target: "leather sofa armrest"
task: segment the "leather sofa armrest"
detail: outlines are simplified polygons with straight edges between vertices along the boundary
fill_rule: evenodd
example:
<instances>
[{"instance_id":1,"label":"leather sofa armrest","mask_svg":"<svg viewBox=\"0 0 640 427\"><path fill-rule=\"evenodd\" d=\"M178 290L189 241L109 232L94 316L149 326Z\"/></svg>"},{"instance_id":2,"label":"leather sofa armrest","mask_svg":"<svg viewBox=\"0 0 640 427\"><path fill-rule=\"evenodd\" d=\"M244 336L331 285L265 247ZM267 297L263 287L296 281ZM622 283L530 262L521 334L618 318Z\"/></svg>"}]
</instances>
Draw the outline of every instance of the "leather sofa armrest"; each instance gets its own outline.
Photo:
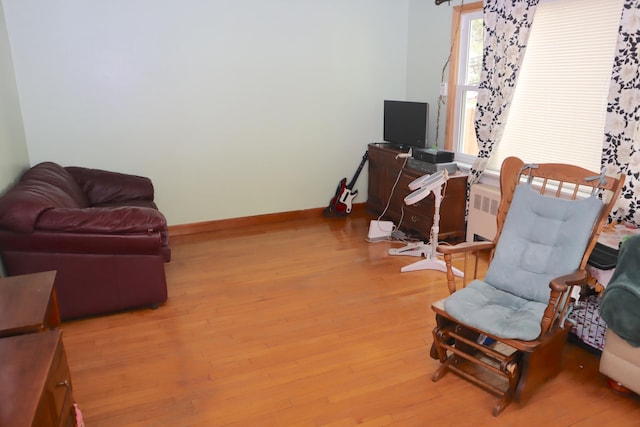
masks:
<instances>
[{"instance_id":1,"label":"leather sofa armrest","mask_svg":"<svg viewBox=\"0 0 640 427\"><path fill-rule=\"evenodd\" d=\"M35 226L36 230L67 232L76 234L87 233L114 234L141 233L167 230L166 219L160 212L152 208L140 207L95 207L93 208L75 209L61 208L49 209L41 214Z\"/></svg>"},{"instance_id":2,"label":"leather sofa armrest","mask_svg":"<svg viewBox=\"0 0 640 427\"><path fill-rule=\"evenodd\" d=\"M154 188L152 182L149 178L140 176L109 171L79 167L66 167L67 170L85 193L91 205L104 204L140 199L153 201L154 197Z\"/></svg>"}]
</instances>

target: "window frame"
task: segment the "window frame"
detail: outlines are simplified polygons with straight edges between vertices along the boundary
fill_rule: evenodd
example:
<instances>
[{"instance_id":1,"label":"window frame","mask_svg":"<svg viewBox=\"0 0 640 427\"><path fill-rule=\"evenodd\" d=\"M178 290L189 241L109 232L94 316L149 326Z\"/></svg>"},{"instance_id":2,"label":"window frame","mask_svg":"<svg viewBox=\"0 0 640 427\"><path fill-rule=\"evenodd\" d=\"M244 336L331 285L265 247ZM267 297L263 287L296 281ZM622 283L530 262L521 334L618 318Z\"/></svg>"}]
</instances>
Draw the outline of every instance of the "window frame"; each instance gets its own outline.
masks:
<instances>
[{"instance_id":1,"label":"window frame","mask_svg":"<svg viewBox=\"0 0 640 427\"><path fill-rule=\"evenodd\" d=\"M469 88L465 85L463 88L458 82L459 72L461 65L461 41L463 16L471 14L482 13L484 3L480 1L453 7L452 22L452 32L451 37L452 43L452 47L450 55L448 81L447 96L448 100L447 105L447 113L445 127L445 149L456 153L456 160L471 164L475 159L476 156L467 155L459 152L458 147L459 132L457 128L461 115L461 110L464 105L463 96ZM468 62L468 57L464 59Z\"/></svg>"}]
</instances>

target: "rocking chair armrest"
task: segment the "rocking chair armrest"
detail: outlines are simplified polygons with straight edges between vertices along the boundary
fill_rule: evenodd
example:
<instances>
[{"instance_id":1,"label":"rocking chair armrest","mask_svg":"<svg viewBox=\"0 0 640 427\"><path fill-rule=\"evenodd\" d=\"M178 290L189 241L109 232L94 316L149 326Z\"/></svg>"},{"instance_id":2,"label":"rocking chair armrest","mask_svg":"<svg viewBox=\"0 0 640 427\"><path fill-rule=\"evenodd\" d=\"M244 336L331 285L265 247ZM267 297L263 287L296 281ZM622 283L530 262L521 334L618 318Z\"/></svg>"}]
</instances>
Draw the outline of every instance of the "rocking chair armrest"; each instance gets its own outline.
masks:
<instances>
[{"instance_id":1,"label":"rocking chair armrest","mask_svg":"<svg viewBox=\"0 0 640 427\"><path fill-rule=\"evenodd\" d=\"M566 291L569 286L577 285L581 285L586 283L587 273L585 269L579 269L569 274L558 277L554 279L548 284L552 291L562 292Z\"/></svg>"},{"instance_id":2,"label":"rocking chair armrest","mask_svg":"<svg viewBox=\"0 0 640 427\"><path fill-rule=\"evenodd\" d=\"M489 250L494 249L495 245L492 241L479 241L475 242L465 242L454 245L438 245L437 250L440 253L447 255L469 252L473 252L483 250Z\"/></svg>"},{"instance_id":3,"label":"rocking chair armrest","mask_svg":"<svg viewBox=\"0 0 640 427\"><path fill-rule=\"evenodd\" d=\"M581 285L586 283L587 274L585 269L580 269L571 273L552 279L549 284L551 290L550 295L549 302L545 310L541 323L541 336L545 336L549 332L560 327L562 328L566 322L567 310L570 299L568 294L569 288L575 285Z\"/></svg>"}]
</instances>

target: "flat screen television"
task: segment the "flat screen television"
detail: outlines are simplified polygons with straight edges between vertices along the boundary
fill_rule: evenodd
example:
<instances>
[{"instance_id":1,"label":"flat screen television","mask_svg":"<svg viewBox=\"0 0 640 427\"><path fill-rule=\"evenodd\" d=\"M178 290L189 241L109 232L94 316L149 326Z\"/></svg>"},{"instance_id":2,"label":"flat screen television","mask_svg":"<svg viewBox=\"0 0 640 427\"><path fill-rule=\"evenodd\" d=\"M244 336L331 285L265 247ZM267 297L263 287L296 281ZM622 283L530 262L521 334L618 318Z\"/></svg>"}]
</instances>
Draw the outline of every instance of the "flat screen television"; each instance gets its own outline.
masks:
<instances>
[{"instance_id":1,"label":"flat screen television","mask_svg":"<svg viewBox=\"0 0 640 427\"><path fill-rule=\"evenodd\" d=\"M428 104L421 102L398 101L384 100L384 119L383 140L400 149L407 150L413 147L422 148L426 148L426 141L428 121Z\"/></svg>"}]
</instances>

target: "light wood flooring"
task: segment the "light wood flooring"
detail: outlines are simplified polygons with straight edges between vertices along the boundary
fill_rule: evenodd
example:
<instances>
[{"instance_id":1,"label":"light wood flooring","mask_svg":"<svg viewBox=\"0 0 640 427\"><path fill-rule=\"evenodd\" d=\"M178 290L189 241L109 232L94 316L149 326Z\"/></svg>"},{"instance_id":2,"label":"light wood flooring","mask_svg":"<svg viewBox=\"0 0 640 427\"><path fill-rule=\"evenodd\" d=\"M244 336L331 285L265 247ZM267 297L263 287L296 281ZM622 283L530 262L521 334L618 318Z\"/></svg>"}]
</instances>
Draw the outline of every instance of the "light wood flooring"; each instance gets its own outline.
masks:
<instances>
[{"instance_id":1,"label":"light wood flooring","mask_svg":"<svg viewBox=\"0 0 640 427\"><path fill-rule=\"evenodd\" d=\"M359 213L347 218L302 220L171 238L173 259L167 266L169 300L164 306L63 323L63 335L77 403L82 410L87 427L146 426L323 427L376 426L640 426L640 399L612 392L598 371L598 357L571 342L566 347L563 373L544 386L524 407L514 402L497 418L490 416L496 397L450 373L436 384L430 378L439 363L428 356L435 319L429 303L447 295L445 274L437 271L400 272L401 267L419 258L389 256L386 251L401 244L365 242L369 218Z\"/></svg>"}]
</instances>

